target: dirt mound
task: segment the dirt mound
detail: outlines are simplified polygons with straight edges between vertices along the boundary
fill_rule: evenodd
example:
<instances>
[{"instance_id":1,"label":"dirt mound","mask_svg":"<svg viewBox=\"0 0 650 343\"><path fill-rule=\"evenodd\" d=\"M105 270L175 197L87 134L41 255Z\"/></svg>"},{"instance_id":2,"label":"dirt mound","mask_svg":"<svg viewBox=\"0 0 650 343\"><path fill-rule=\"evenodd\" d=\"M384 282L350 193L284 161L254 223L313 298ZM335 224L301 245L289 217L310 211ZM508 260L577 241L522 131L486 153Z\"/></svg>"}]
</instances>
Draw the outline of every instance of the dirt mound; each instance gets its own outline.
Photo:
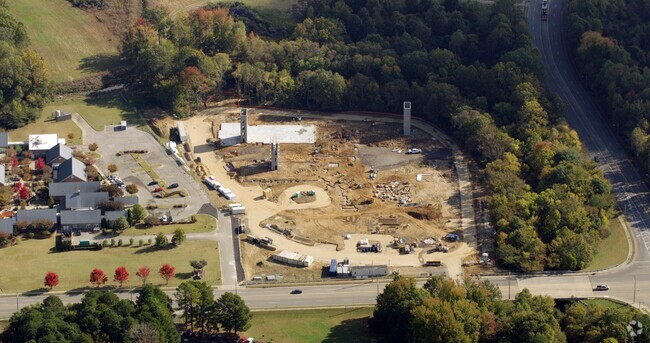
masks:
<instances>
[{"instance_id":1,"label":"dirt mound","mask_svg":"<svg viewBox=\"0 0 650 343\"><path fill-rule=\"evenodd\" d=\"M103 9L88 9L87 11L91 13L113 33L118 37L123 37L124 33L130 28L137 18L141 16L143 9L142 5L143 1L139 0L105 0L107 6Z\"/></svg>"}]
</instances>

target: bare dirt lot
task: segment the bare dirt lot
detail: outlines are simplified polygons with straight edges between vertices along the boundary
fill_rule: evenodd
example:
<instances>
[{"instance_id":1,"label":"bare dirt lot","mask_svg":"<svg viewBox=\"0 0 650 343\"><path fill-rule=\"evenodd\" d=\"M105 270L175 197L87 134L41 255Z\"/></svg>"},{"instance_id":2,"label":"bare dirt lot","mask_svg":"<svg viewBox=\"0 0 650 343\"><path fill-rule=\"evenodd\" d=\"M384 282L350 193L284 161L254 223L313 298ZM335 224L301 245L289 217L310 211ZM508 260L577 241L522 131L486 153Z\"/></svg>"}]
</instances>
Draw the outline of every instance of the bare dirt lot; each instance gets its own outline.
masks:
<instances>
[{"instance_id":1,"label":"bare dirt lot","mask_svg":"<svg viewBox=\"0 0 650 343\"><path fill-rule=\"evenodd\" d=\"M215 139L221 122L238 122L239 108L221 108L209 110L207 115L194 117L184 123L191 141L194 155L202 160L194 168L200 173L213 176L238 196L234 201L246 206L250 232L255 235L272 237L279 250L290 250L314 256L315 260L326 264L330 259L348 257L353 264L371 263L416 266L430 259L440 260L471 252L467 249L456 249L464 244L458 244L447 255L437 252L428 257L430 249L419 247L409 255L401 255L392 243L397 238L416 243L428 238L440 239L447 232L460 232L459 191L452 151L418 129L413 137L401 137L401 124L366 121L351 121L303 118L298 122L294 116L283 116L273 111L249 110L249 124L282 125L282 123L312 125L317 127L317 139L315 144L280 144L280 168L276 171L270 171L270 145L248 144L220 148L207 143ZM364 237L383 242L384 248L382 253L362 253L356 251L356 242ZM316 190L316 201L302 204L290 199L295 192ZM249 259L251 249L244 248L246 271L260 273L259 258ZM273 224L288 233L291 239L265 228L265 224ZM422 149L423 153L407 155L406 151L413 147ZM300 239L316 243L312 246L299 243ZM348 234L353 239L343 239Z\"/></svg>"}]
</instances>

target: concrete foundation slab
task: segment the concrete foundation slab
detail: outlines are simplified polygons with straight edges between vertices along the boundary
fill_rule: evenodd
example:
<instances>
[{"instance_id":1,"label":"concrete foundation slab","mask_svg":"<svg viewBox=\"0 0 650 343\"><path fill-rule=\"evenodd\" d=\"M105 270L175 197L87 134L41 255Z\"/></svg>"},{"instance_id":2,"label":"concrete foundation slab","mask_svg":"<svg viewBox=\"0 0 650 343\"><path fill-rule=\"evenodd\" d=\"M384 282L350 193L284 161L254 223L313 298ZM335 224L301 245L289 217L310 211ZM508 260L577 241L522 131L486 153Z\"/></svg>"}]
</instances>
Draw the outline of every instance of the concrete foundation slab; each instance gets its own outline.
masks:
<instances>
[{"instance_id":1,"label":"concrete foundation slab","mask_svg":"<svg viewBox=\"0 0 650 343\"><path fill-rule=\"evenodd\" d=\"M316 127L313 125L256 125L252 126L248 126L248 132L247 143L263 143L270 144L274 142L281 143L302 143L304 144L315 143L316 137ZM241 130L240 123L222 123L218 135L222 146L231 146L241 143L240 130Z\"/></svg>"}]
</instances>

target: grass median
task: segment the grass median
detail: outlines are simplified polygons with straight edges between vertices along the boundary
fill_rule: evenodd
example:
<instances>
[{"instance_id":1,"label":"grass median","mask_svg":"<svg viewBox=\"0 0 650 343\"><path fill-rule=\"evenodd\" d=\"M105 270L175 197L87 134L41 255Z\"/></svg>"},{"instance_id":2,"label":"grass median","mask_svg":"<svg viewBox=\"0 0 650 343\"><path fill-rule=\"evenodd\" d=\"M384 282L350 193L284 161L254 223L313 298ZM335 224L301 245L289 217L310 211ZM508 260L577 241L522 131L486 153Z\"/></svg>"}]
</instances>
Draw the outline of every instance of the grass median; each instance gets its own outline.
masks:
<instances>
[{"instance_id":1,"label":"grass median","mask_svg":"<svg viewBox=\"0 0 650 343\"><path fill-rule=\"evenodd\" d=\"M625 231L625 227L621 224L620 218L615 218L610 221L609 228L610 234L607 238L603 239L598 246L595 256L585 270L586 271L600 270L601 269L617 265L624 262L628 256L629 246Z\"/></svg>"},{"instance_id":2,"label":"grass median","mask_svg":"<svg viewBox=\"0 0 650 343\"><path fill-rule=\"evenodd\" d=\"M216 241L193 241L187 240L180 246L162 250L149 246L138 248L136 242L134 247L127 246L108 248L98 251L82 251L56 252L54 248L55 243L54 238L40 240L23 240L16 246L0 249L0 260L6 262L0 272L0 287L4 293L14 292L39 291L42 287L45 274L50 271L59 274L59 284L54 290L69 290L90 287L89 276L92 269L101 268L109 278L108 286L116 286L112 279L115 268L125 266L130 274L129 282L124 287L140 286L140 281L136 274L139 267L146 266L152 271L148 282L164 287L165 281L156 273L163 264L168 263L176 268L176 277L170 280L169 286L175 286L191 278L192 267L188 263L192 260L205 260L209 262L205 269L205 281L211 285L221 284L219 254Z\"/></svg>"},{"instance_id":3,"label":"grass median","mask_svg":"<svg viewBox=\"0 0 650 343\"><path fill-rule=\"evenodd\" d=\"M267 342L281 342L285 343L298 342L302 343L315 342L368 342L370 334L368 327L370 318L374 308L368 308L328 309L308 310L282 311L253 312L252 327L243 335Z\"/></svg>"}]
</instances>

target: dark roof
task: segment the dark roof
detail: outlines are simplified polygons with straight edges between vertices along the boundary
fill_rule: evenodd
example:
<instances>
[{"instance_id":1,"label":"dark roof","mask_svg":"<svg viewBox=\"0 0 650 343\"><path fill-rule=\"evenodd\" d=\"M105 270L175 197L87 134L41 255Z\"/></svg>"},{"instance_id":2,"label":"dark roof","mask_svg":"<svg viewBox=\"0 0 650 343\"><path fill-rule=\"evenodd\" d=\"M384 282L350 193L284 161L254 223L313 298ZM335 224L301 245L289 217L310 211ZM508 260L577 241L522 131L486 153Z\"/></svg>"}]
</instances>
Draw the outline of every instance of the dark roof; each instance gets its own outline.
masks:
<instances>
[{"instance_id":1,"label":"dark roof","mask_svg":"<svg viewBox=\"0 0 650 343\"><path fill-rule=\"evenodd\" d=\"M48 165L49 164L55 159L59 157L62 157L67 160L71 158L72 158L72 149L67 146L63 144L59 143L47 151L45 161Z\"/></svg>"},{"instance_id":2,"label":"dark roof","mask_svg":"<svg viewBox=\"0 0 650 343\"><path fill-rule=\"evenodd\" d=\"M80 161L75 158L70 158L59 165L58 172L58 181L60 182L71 176L75 176L80 179L84 180L88 179L87 178L85 170L86 167L84 163Z\"/></svg>"},{"instance_id":3,"label":"dark roof","mask_svg":"<svg viewBox=\"0 0 650 343\"><path fill-rule=\"evenodd\" d=\"M116 197L115 196L114 201L123 203L125 206L134 205L139 203L139 198L136 196L127 196L123 197Z\"/></svg>"},{"instance_id":4,"label":"dark roof","mask_svg":"<svg viewBox=\"0 0 650 343\"><path fill-rule=\"evenodd\" d=\"M18 210L16 214L16 221L25 221L31 224L35 220L49 220L56 224L57 220L57 209L32 209L30 210Z\"/></svg>"},{"instance_id":5,"label":"dark roof","mask_svg":"<svg viewBox=\"0 0 650 343\"><path fill-rule=\"evenodd\" d=\"M101 223L101 210L79 210L75 211L71 210L65 210L60 212L61 225L80 224L94 224Z\"/></svg>"},{"instance_id":6,"label":"dark roof","mask_svg":"<svg viewBox=\"0 0 650 343\"><path fill-rule=\"evenodd\" d=\"M0 148L6 148L9 146L8 143L8 133L6 132L0 132Z\"/></svg>"},{"instance_id":7,"label":"dark roof","mask_svg":"<svg viewBox=\"0 0 650 343\"><path fill-rule=\"evenodd\" d=\"M97 209L102 201L108 201L110 195L106 192L84 193L76 193L76 192L65 196L65 208L69 209L90 208Z\"/></svg>"},{"instance_id":8,"label":"dark roof","mask_svg":"<svg viewBox=\"0 0 650 343\"><path fill-rule=\"evenodd\" d=\"M4 164L0 163L0 184L5 184L5 176L6 178L5 172L6 172Z\"/></svg>"},{"instance_id":9,"label":"dark roof","mask_svg":"<svg viewBox=\"0 0 650 343\"><path fill-rule=\"evenodd\" d=\"M125 217L126 219L127 211L125 210L119 210L117 211L109 211L105 212L105 219L111 221L119 219L121 217Z\"/></svg>"},{"instance_id":10,"label":"dark roof","mask_svg":"<svg viewBox=\"0 0 650 343\"><path fill-rule=\"evenodd\" d=\"M13 234L15 219L11 218L12 219L0 219L0 232L6 233L9 234Z\"/></svg>"},{"instance_id":11,"label":"dark roof","mask_svg":"<svg viewBox=\"0 0 650 343\"><path fill-rule=\"evenodd\" d=\"M100 183L96 181L91 182L65 182L61 183L57 182L49 182L49 194L54 197L63 196L74 193L78 191L82 193L87 193L96 192L100 190Z\"/></svg>"}]
</instances>

